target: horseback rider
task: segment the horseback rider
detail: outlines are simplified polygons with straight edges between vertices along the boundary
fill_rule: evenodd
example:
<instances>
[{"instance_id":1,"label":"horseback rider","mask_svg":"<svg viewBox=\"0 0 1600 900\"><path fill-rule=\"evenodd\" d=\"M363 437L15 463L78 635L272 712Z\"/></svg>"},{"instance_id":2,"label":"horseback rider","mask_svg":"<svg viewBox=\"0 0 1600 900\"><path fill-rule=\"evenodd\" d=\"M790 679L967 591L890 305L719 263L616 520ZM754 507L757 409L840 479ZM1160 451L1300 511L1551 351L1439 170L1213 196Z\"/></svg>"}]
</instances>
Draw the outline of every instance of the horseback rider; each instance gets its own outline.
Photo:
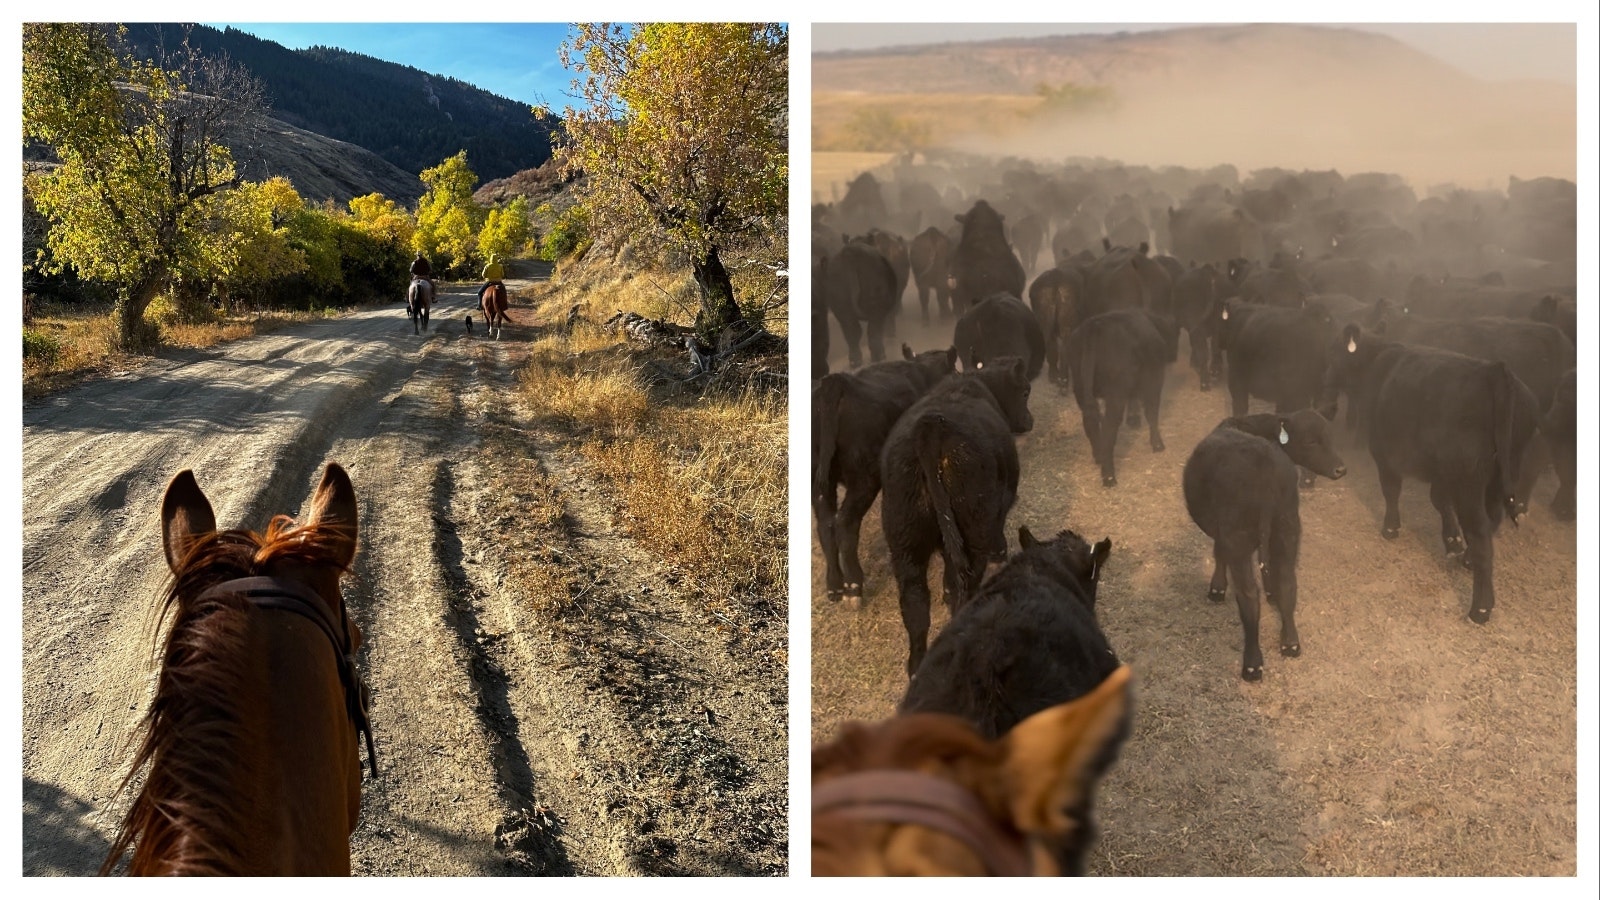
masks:
<instances>
[{"instance_id":1,"label":"horseback rider","mask_svg":"<svg viewBox=\"0 0 1600 900\"><path fill-rule=\"evenodd\" d=\"M484 294L493 286L499 285L503 288L504 269L496 253L490 252L483 273L483 277L486 283L478 290L478 307L482 310Z\"/></svg>"},{"instance_id":2,"label":"horseback rider","mask_svg":"<svg viewBox=\"0 0 1600 900\"><path fill-rule=\"evenodd\" d=\"M410 267L410 274L415 278L420 278L428 282L430 290L430 294L435 293L430 264L420 249Z\"/></svg>"}]
</instances>

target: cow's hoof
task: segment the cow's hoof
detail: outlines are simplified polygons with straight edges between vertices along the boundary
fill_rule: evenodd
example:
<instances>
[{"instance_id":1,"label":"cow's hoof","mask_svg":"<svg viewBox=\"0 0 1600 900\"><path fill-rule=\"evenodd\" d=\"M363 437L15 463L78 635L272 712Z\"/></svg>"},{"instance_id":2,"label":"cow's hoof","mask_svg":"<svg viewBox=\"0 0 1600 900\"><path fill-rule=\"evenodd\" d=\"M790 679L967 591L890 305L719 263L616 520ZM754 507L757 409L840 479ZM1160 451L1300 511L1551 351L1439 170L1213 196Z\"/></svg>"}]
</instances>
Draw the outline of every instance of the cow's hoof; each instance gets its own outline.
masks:
<instances>
[{"instance_id":1,"label":"cow's hoof","mask_svg":"<svg viewBox=\"0 0 1600 900\"><path fill-rule=\"evenodd\" d=\"M1108 476L1103 476L1102 481L1102 487L1113 487L1117 486L1117 479L1113 474Z\"/></svg>"},{"instance_id":2,"label":"cow's hoof","mask_svg":"<svg viewBox=\"0 0 1600 900\"><path fill-rule=\"evenodd\" d=\"M1300 479L1299 484L1299 488L1302 490L1307 490L1312 489L1315 485L1315 476L1305 476Z\"/></svg>"},{"instance_id":3,"label":"cow's hoof","mask_svg":"<svg viewBox=\"0 0 1600 900\"><path fill-rule=\"evenodd\" d=\"M858 591L854 593L846 592L842 597L842 601L845 608L854 611L860 611L863 607L864 601L861 593Z\"/></svg>"},{"instance_id":4,"label":"cow's hoof","mask_svg":"<svg viewBox=\"0 0 1600 900\"><path fill-rule=\"evenodd\" d=\"M827 592L827 599L831 602L837 603L844 597L844 591L840 589L829 589Z\"/></svg>"},{"instance_id":5,"label":"cow's hoof","mask_svg":"<svg viewBox=\"0 0 1600 900\"><path fill-rule=\"evenodd\" d=\"M1200 388L1201 392L1208 392L1211 390L1211 386L1209 382L1202 380L1200 384Z\"/></svg>"},{"instance_id":6,"label":"cow's hoof","mask_svg":"<svg viewBox=\"0 0 1600 900\"><path fill-rule=\"evenodd\" d=\"M1489 620L1492 609L1478 609L1474 608L1469 613L1469 619L1477 624L1485 624Z\"/></svg>"},{"instance_id":7,"label":"cow's hoof","mask_svg":"<svg viewBox=\"0 0 1600 900\"><path fill-rule=\"evenodd\" d=\"M1280 652L1284 657L1295 658L1301 656L1301 646L1297 643L1280 646Z\"/></svg>"},{"instance_id":8,"label":"cow's hoof","mask_svg":"<svg viewBox=\"0 0 1600 900\"><path fill-rule=\"evenodd\" d=\"M1158 453L1163 452L1166 448L1164 442L1158 438L1155 438L1151 440L1152 451Z\"/></svg>"},{"instance_id":9,"label":"cow's hoof","mask_svg":"<svg viewBox=\"0 0 1600 900\"><path fill-rule=\"evenodd\" d=\"M1385 539L1394 540L1398 538L1400 533L1399 528L1390 528L1386 527L1382 529L1382 535Z\"/></svg>"},{"instance_id":10,"label":"cow's hoof","mask_svg":"<svg viewBox=\"0 0 1600 900\"><path fill-rule=\"evenodd\" d=\"M1455 536L1449 536L1444 538L1445 551L1447 556L1460 556L1465 554L1466 550L1464 539L1462 536L1457 535Z\"/></svg>"},{"instance_id":11,"label":"cow's hoof","mask_svg":"<svg viewBox=\"0 0 1600 900\"><path fill-rule=\"evenodd\" d=\"M1263 669L1259 666L1254 667L1246 666L1242 668L1241 675L1242 679L1248 682L1257 682L1261 681L1263 673Z\"/></svg>"},{"instance_id":12,"label":"cow's hoof","mask_svg":"<svg viewBox=\"0 0 1600 900\"><path fill-rule=\"evenodd\" d=\"M1210 602L1219 604L1225 601L1226 597L1226 589L1214 589L1208 589L1207 598Z\"/></svg>"}]
</instances>

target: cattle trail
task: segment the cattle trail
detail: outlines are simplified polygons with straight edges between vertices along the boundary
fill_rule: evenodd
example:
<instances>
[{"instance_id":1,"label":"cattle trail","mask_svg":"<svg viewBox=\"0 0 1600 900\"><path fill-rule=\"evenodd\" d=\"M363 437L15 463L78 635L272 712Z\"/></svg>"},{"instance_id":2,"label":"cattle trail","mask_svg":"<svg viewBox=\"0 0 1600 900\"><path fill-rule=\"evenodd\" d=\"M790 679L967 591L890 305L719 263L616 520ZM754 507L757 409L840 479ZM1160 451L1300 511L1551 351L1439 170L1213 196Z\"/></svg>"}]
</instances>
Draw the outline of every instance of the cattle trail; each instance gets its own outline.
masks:
<instances>
[{"instance_id":1,"label":"cattle trail","mask_svg":"<svg viewBox=\"0 0 1600 900\"><path fill-rule=\"evenodd\" d=\"M1242 639L1236 605L1207 603L1212 544L1185 512L1180 474L1192 448L1231 412L1226 390L1200 391L1194 372L1183 361L1168 367L1160 415L1167 451L1152 453L1146 425L1122 429L1117 445L1118 487L1103 488L1073 400L1040 378L1030 401L1036 428L1018 439L1022 479L1006 528L1013 553L1021 524L1041 537L1069 527L1091 542L1109 536L1114 546L1099 587L1098 618L1118 656L1134 671L1134 730L1098 793L1097 818L1104 833L1088 864L1095 875L1572 875L1576 870L1576 533L1573 523L1555 521L1548 509L1556 478L1544 475L1522 527L1503 526L1496 539L1497 606L1488 625L1470 624L1471 573L1444 555L1426 485L1408 479L1402 495L1402 535L1394 542L1379 537L1384 507L1370 455L1336 422L1335 444L1350 474L1301 493L1298 624L1304 653L1290 660L1277 654L1276 611L1263 602L1265 679L1249 685L1238 678ZM905 689L905 642L877 504L862 523L861 551L868 587L860 612L827 601L820 554L813 543L813 744L831 739L842 721L890 716ZM925 329L901 315L901 338L920 351L949 343L949 321ZM942 578L936 561L928 574L937 599ZM948 616L935 599L933 635Z\"/></svg>"}]
</instances>

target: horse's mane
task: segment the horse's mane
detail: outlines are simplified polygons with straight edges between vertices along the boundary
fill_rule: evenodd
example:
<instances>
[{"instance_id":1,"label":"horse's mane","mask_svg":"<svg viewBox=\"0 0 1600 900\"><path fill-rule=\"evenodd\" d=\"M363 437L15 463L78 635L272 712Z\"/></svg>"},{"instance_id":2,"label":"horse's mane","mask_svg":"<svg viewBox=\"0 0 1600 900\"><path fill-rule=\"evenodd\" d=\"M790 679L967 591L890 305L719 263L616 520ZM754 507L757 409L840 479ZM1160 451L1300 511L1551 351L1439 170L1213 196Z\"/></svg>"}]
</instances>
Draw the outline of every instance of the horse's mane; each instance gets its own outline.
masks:
<instances>
[{"instance_id":1,"label":"horse's mane","mask_svg":"<svg viewBox=\"0 0 1600 900\"><path fill-rule=\"evenodd\" d=\"M906 769L954 771L959 774L976 767L990 768L999 764L1004 752L998 744L987 741L963 720L955 716L931 713L899 715L879 723L849 723L832 743L812 749L812 779L854 771L874 769Z\"/></svg>"},{"instance_id":2,"label":"horse's mane","mask_svg":"<svg viewBox=\"0 0 1600 900\"><path fill-rule=\"evenodd\" d=\"M265 535L239 529L198 536L177 569L157 613L157 626L171 614L172 622L161 650L162 667L155 695L141 726L142 737L132 766L117 791L120 795L148 765L148 777L123 820L100 872L108 875L137 838L129 874L156 874L150 867L159 861L161 874L213 875L230 873L247 853L233 842L246 831L237 820L241 812L226 802L234 756L230 749L245 736L237 704L247 626L254 607L242 597L225 593L198 599L207 588L224 581L262 574L269 565L286 562L333 566L335 538L349 538L348 529L330 524L298 526L287 516L274 517Z\"/></svg>"}]
</instances>

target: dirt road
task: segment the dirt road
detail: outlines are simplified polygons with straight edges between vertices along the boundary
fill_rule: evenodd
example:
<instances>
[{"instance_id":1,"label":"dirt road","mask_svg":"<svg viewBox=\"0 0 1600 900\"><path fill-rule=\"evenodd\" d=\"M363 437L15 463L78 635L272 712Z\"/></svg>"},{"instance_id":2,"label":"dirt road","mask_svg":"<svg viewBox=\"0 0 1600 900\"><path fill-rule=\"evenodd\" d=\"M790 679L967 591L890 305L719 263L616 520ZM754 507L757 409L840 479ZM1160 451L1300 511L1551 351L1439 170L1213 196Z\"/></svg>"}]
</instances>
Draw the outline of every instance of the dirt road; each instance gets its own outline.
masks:
<instances>
[{"instance_id":1,"label":"dirt road","mask_svg":"<svg viewBox=\"0 0 1600 900\"><path fill-rule=\"evenodd\" d=\"M351 847L356 872L376 875L624 874L783 874L787 867L787 681L767 643L785 644L784 630L759 637L721 626L666 565L616 527L615 502L583 473L570 436L530 425L514 395L515 369L538 330L525 307L499 342L465 334L461 317L475 304L474 285L444 286L430 332L416 337L399 303L170 359L42 401L23 411L23 874L91 874L102 861L126 799L111 800L128 760L128 742L153 688L151 613L166 574L157 517L165 485L180 469L192 468L225 527L262 527L273 512L299 513L328 460L349 470L361 504L361 546L345 596L367 639L361 664L369 682L381 773L363 785L363 811ZM535 552L560 560L584 587L581 602L551 614L518 573L517 562ZM557 511L545 527L524 527L533 504Z\"/></svg>"},{"instance_id":2,"label":"dirt road","mask_svg":"<svg viewBox=\"0 0 1600 900\"><path fill-rule=\"evenodd\" d=\"M1443 557L1438 518L1421 483L1404 485L1401 538L1391 542L1378 536L1384 507L1371 458L1336 424L1349 475L1302 493L1298 622L1304 656L1288 660L1275 653L1277 614L1265 606L1260 627L1267 665L1262 683L1240 681L1241 630L1235 605L1206 602L1212 548L1184 509L1180 473L1191 449L1228 413L1226 391L1200 392L1183 348L1168 377L1160 418L1167 451L1151 453L1147 428L1122 428L1117 452L1118 488L1102 489L1073 400L1039 379L1030 400L1036 428L1018 441L1023 479L1006 527L1014 549L1019 524L1042 536L1069 527L1090 540L1111 537L1113 550L1098 591L1097 615L1119 657L1135 671L1135 729L1101 790L1097 812L1104 834L1089 866L1097 875L1574 875L1577 869L1576 688L1576 529L1548 513L1555 477L1547 474L1520 529L1505 525L1496 541L1497 607L1484 627L1466 620L1471 574ZM876 504L861 529L868 590L861 611L828 602L813 538L813 740L827 740L844 720L886 718L905 690L905 639ZM948 344L950 330L901 325L901 334L918 351ZM937 558L929 575L936 597L941 583ZM936 602L934 635L948 617Z\"/></svg>"}]
</instances>

